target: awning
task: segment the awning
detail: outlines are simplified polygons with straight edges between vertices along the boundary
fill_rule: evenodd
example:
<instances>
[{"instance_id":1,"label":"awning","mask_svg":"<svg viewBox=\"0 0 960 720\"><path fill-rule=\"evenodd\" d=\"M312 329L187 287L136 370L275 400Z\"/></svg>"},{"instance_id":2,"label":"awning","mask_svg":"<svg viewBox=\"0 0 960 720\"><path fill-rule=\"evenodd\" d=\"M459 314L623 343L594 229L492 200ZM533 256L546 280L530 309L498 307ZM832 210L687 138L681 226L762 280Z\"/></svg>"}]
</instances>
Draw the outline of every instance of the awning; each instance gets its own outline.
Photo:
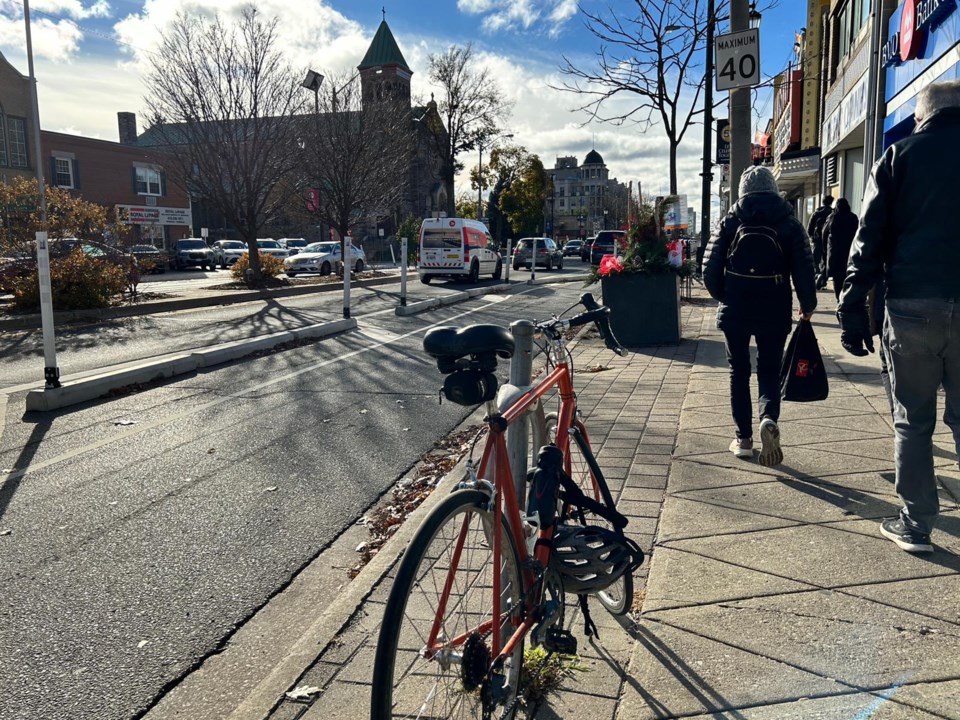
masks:
<instances>
[{"instance_id":1,"label":"awning","mask_svg":"<svg viewBox=\"0 0 960 720\"><path fill-rule=\"evenodd\" d=\"M820 154L819 147L795 153L785 153L780 156L779 160L774 166L773 171L781 191L788 192L816 179L820 169Z\"/></svg>"}]
</instances>

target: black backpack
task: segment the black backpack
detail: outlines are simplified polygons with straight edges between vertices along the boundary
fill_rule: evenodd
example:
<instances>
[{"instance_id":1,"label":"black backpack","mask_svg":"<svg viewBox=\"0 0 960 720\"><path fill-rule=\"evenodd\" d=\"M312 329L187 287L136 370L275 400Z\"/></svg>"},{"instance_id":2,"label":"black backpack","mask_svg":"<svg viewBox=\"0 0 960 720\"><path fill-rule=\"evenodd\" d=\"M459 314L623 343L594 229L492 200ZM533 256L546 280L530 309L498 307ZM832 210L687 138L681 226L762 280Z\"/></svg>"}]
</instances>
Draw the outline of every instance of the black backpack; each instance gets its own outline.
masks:
<instances>
[{"instance_id":1,"label":"black backpack","mask_svg":"<svg viewBox=\"0 0 960 720\"><path fill-rule=\"evenodd\" d=\"M725 275L727 279L752 289L760 282L778 284L786 279L789 271L786 256L778 239L777 231L769 226L741 224L738 228L727 252Z\"/></svg>"}]
</instances>

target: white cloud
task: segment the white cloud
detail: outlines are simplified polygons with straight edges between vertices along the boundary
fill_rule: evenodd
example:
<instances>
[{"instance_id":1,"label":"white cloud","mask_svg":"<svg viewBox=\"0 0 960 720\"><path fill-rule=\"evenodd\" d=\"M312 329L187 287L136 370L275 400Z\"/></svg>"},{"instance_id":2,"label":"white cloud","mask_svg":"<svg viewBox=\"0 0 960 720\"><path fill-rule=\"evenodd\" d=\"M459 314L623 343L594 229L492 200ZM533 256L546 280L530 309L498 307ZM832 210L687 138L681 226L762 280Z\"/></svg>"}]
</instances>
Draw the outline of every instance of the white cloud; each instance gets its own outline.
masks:
<instances>
[{"instance_id":1,"label":"white cloud","mask_svg":"<svg viewBox=\"0 0 960 720\"><path fill-rule=\"evenodd\" d=\"M84 37L84 31L73 21L108 16L110 9L109 3L104 0L86 4L78 0L35 0L31 19L31 33L35 59L47 58L61 62L69 62L77 52ZM14 0L0 0L0 47L6 53L25 52L26 40L24 23L23 4Z\"/></svg>"},{"instance_id":2,"label":"white cloud","mask_svg":"<svg viewBox=\"0 0 960 720\"><path fill-rule=\"evenodd\" d=\"M511 30L541 30L551 37L557 37L570 19L577 14L577 0L458 0L457 8L467 15L482 15L481 28L490 33Z\"/></svg>"},{"instance_id":3,"label":"white cloud","mask_svg":"<svg viewBox=\"0 0 960 720\"><path fill-rule=\"evenodd\" d=\"M97 0L90 4L86 4L79 0L33 0L33 8L37 11L54 15L66 15L77 20L98 17L109 17L111 8L108 0Z\"/></svg>"}]
</instances>

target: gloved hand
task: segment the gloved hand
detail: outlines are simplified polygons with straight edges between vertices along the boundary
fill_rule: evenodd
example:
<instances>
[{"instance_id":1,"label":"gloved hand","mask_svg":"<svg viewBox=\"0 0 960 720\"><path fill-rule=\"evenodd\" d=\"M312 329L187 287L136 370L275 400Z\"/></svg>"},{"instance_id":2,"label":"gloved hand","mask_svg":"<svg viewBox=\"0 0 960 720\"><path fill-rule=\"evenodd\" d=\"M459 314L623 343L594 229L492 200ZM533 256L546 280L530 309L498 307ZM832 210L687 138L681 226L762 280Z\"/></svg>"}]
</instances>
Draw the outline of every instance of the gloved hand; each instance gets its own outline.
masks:
<instances>
[{"instance_id":1,"label":"gloved hand","mask_svg":"<svg viewBox=\"0 0 960 720\"><path fill-rule=\"evenodd\" d=\"M837 316L841 329L841 344L846 351L855 356L865 356L869 353L876 352L869 326L869 316L865 305L852 311L837 309Z\"/></svg>"}]
</instances>

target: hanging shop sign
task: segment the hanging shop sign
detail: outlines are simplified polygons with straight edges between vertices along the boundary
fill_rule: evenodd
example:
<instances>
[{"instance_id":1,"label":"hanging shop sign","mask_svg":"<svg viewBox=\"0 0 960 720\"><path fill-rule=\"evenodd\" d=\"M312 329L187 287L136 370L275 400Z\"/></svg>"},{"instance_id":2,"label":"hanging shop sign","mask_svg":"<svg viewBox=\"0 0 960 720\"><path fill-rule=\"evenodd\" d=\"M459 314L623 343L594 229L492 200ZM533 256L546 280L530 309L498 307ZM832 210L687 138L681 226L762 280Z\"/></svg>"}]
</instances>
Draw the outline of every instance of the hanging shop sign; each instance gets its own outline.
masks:
<instances>
[{"instance_id":1,"label":"hanging shop sign","mask_svg":"<svg viewBox=\"0 0 960 720\"><path fill-rule=\"evenodd\" d=\"M884 66L899 65L916 58L923 44L925 34L943 22L957 7L956 0L904 0L901 10L900 21L897 31L890 36L881 50L881 61Z\"/></svg>"}]
</instances>

